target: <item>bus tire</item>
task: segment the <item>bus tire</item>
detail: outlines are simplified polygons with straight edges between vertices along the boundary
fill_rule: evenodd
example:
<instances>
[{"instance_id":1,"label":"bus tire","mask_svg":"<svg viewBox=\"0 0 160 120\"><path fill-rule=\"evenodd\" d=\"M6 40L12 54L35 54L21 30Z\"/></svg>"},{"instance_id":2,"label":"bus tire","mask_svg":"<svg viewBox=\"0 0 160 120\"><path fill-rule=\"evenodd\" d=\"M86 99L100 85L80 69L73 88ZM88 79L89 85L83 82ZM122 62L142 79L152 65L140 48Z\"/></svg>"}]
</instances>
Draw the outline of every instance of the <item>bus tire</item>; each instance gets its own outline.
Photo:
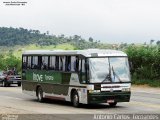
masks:
<instances>
[{"instance_id":1,"label":"bus tire","mask_svg":"<svg viewBox=\"0 0 160 120\"><path fill-rule=\"evenodd\" d=\"M43 91L41 87L38 87L37 92L37 99L39 102L43 102L44 100L43 95Z\"/></svg>"},{"instance_id":2,"label":"bus tire","mask_svg":"<svg viewBox=\"0 0 160 120\"><path fill-rule=\"evenodd\" d=\"M21 86L21 83L18 83L18 86Z\"/></svg>"},{"instance_id":3,"label":"bus tire","mask_svg":"<svg viewBox=\"0 0 160 120\"><path fill-rule=\"evenodd\" d=\"M2 81L2 86L5 87L7 87L7 84L5 80Z\"/></svg>"},{"instance_id":4,"label":"bus tire","mask_svg":"<svg viewBox=\"0 0 160 120\"><path fill-rule=\"evenodd\" d=\"M113 102L115 103L109 103L110 108L111 107L115 107L117 103L118 102Z\"/></svg>"},{"instance_id":5,"label":"bus tire","mask_svg":"<svg viewBox=\"0 0 160 120\"><path fill-rule=\"evenodd\" d=\"M74 91L72 95L72 103L74 107L79 107L80 103L79 105L79 97L77 91Z\"/></svg>"}]
</instances>

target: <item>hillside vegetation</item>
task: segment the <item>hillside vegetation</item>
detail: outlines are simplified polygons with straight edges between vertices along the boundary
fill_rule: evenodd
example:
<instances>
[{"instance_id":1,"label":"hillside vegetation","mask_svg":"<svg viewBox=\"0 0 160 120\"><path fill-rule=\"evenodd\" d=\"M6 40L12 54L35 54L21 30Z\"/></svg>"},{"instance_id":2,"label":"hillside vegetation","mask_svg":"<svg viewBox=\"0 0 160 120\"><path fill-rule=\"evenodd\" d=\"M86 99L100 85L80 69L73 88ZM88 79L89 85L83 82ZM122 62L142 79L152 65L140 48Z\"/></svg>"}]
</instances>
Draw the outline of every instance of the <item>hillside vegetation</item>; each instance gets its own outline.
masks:
<instances>
[{"instance_id":1,"label":"hillside vegetation","mask_svg":"<svg viewBox=\"0 0 160 120\"><path fill-rule=\"evenodd\" d=\"M55 47L60 44L67 43L72 45L76 47L76 49L96 48L104 48L107 46L105 45L100 43L100 41L95 40L91 37L88 38L88 40L83 39L81 36L75 35L67 37L66 36L62 34L57 36L55 35L50 35L48 30L46 33L40 33L40 31L38 30L29 30L22 28L11 28L13 27L8 28L4 27L0 27L0 46L5 46L26 45L34 44L36 45L45 46L54 45Z\"/></svg>"}]
</instances>

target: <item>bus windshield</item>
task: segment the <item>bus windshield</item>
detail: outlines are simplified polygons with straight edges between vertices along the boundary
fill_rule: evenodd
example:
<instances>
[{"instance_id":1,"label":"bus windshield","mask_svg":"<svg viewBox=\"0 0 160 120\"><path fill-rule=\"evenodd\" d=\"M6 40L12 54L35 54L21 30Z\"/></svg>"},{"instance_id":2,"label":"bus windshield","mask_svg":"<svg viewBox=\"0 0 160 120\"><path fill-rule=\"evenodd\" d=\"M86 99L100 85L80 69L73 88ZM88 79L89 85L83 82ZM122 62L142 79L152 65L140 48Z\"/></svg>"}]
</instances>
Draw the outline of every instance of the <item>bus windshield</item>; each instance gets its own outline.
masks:
<instances>
[{"instance_id":1,"label":"bus windshield","mask_svg":"<svg viewBox=\"0 0 160 120\"><path fill-rule=\"evenodd\" d=\"M130 77L128 61L127 57L106 57L104 58L89 58L89 77L90 83L99 83L116 82L128 82L130 81Z\"/></svg>"}]
</instances>

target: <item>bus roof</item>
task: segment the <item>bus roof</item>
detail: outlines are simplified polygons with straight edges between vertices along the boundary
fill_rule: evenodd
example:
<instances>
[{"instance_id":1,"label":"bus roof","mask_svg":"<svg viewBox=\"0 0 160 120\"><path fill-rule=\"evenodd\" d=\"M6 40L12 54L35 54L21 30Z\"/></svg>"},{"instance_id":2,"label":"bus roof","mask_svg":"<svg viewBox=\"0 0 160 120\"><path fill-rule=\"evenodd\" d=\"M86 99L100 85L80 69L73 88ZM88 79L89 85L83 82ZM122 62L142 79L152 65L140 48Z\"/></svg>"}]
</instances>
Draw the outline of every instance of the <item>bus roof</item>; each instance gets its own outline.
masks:
<instances>
[{"instance_id":1,"label":"bus roof","mask_svg":"<svg viewBox=\"0 0 160 120\"><path fill-rule=\"evenodd\" d=\"M23 52L23 55L82 55L86 57L94 57L98 56L96 57L100 56L98 57L103 56L101 57L106 56L127 56L127 54L121 51L116 50L104 49L88 49L86 50L28 50Z\"/></svg>"}]
</instances>

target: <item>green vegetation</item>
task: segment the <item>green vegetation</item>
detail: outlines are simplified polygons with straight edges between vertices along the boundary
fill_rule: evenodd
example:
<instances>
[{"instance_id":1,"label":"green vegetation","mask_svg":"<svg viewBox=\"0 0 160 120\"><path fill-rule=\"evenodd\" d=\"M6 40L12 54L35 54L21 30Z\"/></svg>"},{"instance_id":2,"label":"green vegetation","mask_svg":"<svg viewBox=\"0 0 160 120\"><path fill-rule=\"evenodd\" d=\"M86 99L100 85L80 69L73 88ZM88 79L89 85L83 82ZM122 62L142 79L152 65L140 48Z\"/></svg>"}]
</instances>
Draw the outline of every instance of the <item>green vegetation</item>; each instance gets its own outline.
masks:
<instances>
[{"instance_id":1,"label":"green vegetation","mask_svg":"<svg viewBox=\"0 0 160 120\"><path fill-rule=\"evenodd\" d=\"M128 55L130 63L131 69L132 80L133 84L147 84L151 86L160 87L160 41L157 41L155 45L153 45L154 40L151 40L149 45L148 46L145 42L143 45L138 45L132 44L128 45L127 43L115 44L108 44L102 43L98 40L95 40L92 38L90 36L88 40L83 39L81 36L76 35L67 37L63 34L58 36L54 35L49 35L49 30L45 33L40 33L40 31L38 30L29 30L22 28L11 28L1 27L0 30L0 70L4 70L8 67L12 68L13 66L17 66L18 71L21 71L21 55L24 50L51 49L62 49L67 50L74 49L72 50L81 49L95 48L104 49L113 49L125 51Z\"/></svg>"},{"instance_id":2,"label":"green vegetation","mask_svg":"<svg viewBox=\"0 0 160 120\"><path fill-rule=\"evenodd\" d=\"M156 46L152 47L146 46L148 47L143 46L139 47L135 46L129 46L126 50L127 55L128 53L130 64L131 62L131 72L133 77L137 79L156 79L160 78L160 70L159 72L160 68L160 47Z\"/></svg>"},{"instance_id":3,"label":"green vegetation","mask_svg":"<svg viewBox=\"0 0 160 120\"><path fill-rule=\"evenodd\" d=\"M11 69L15 66L19 72L20 70L21 72L21 59L14 56L12 53L7 53L9 54L1 54L0 57L0 69L3 70Z\"/></svg>"},{"instance_id":4,"label":"green vegetation","mask_svg":"<svg viewBox=\"0 0 160 120\"><path fill-rule=\"evenodd\" d=\"M154 86L158 87L159 86L160 88L160 48L159 43L158 45L152 46L153 45L143 46L134 46L136 45L129 46L126 50L127 55L128 53L131 68L131 72L132 76L133 84L149 84L150 86Z\"/></svg>"},{"instance_id":5,"label":"green vegetation","mask_svg":"<svg viewBox=\"0 0 160 120\"><path fill-rule=\"evenodd\" d=\"M76 35L67 37L64 35L63 34L61 35L55 36L57 35L49 35L49 31L46 31L48 32L42 34L39 30L29 30L22 28L11 28L13 27L8 28L4 27L0 27L0 46L8 46L23 45L27 45L34 44L40 46L45 46L54 45L56 47L57 45L66 43L70 44L74 46L78 49L94 48L105 47L107 47L99 42L101 41L94 40L93 38L90 37L88 40L83 39L81 36Z\"/></svg>"},{"instance_id":6,"label":"green vegetation","mask_svg":"<svg viewBox=\"0 0 160 120\"><path fill-rule=\"evenodd\" d=\"M160 80L155 80L157 79L153 80L155 79L132 79L132 84L139 85L148 85L152 87L160 87Z\"/></svg>"}]
</instances>

